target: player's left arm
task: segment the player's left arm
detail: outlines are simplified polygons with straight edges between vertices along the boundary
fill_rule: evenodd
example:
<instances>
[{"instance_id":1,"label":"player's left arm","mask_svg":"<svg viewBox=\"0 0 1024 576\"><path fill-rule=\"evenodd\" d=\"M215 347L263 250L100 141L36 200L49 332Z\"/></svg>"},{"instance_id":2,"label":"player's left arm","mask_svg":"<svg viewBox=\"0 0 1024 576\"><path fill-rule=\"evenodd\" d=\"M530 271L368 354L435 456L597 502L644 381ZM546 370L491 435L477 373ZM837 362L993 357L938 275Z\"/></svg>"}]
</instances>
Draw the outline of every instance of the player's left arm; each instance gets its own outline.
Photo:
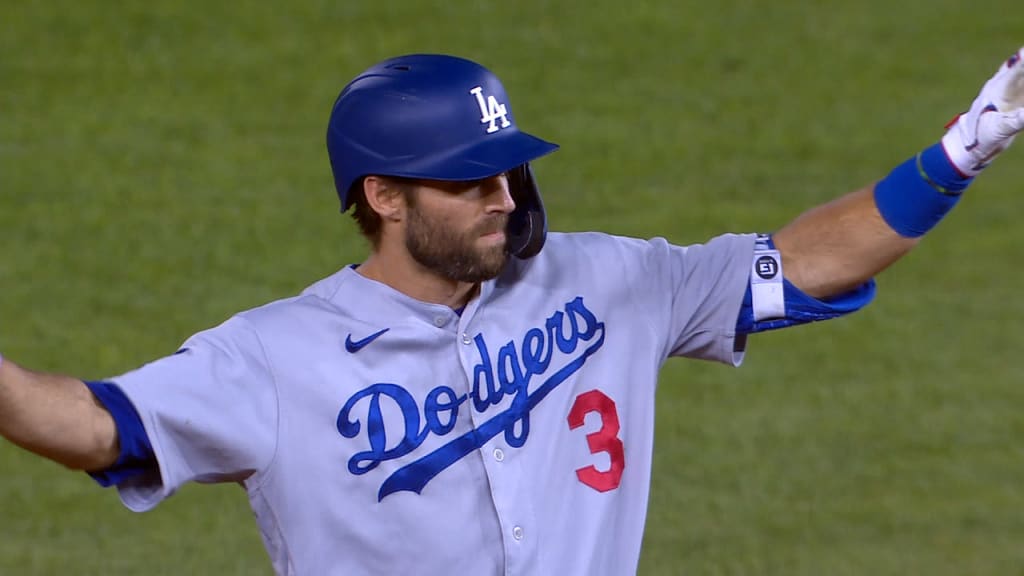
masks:
<instances>
[{"instance_id":1,"label":"player's left arm","mask_svg":"<svg viewBox=\"0 0 1024 576\"><path fill-rule=\"evenodd\" d=\"M879 211L874 199L876 186L872 185L847 194L826 204L808 210L771 236L780 254L785 277L791 284L808 296L821 299L846 293L863 284L908 252L920 242L920 237L905 237L896 232L885 220Z\"/></svg>"},{"instance_id":2,"label":"player's left arm","mask_svg":"<svg viewBox=\"0 0 1024 576\"><path fill-rule=\"evenodd\" d=\"M828 299L856 289L912 249L919 241L956 203L969 184L997 155L1008 147L1024 125L1024 53L1024 47L1005 62L984 86L968 111L951 122L942 140L899 166L879 182L807 211L772 236L780 255L785 278L806 295L818 299Z\"/></svg>"}]
</instances>

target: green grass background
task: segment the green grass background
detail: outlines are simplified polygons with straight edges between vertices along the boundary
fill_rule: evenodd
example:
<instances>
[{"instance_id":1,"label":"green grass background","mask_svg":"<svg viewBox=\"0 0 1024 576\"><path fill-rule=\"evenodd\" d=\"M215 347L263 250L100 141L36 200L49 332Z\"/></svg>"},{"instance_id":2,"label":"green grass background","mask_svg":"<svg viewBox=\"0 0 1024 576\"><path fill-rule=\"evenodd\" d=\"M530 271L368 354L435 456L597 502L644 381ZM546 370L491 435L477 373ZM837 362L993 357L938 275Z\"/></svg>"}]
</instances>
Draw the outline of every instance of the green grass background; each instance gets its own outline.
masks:
<instances>
[{"instance_id":1,"label":"green grass background","mask_svg":"<svg viewBox=\"0 0 1024 576\"><path fill-rule=\"evenodd\" d=\"M555 230L591 230L695 242L724 231L771 231L804 209L873 180L941 135L943 122L966 106L1000 61L1024 42L1019 6L1007 0L712 2L591 0L312 2L51 2L3 0L0 12L0 350L25 365L88 377L109 376L171 351L188 335L245 308L292 293L367 252L348 218L339 216L322 139L335 94L350 77L374 62L402 52L437 51L465 55L490 66L505 80L520 126L564 145L560 152L535 164ZM905 261L881 275L878 302L852 318L755 337L742 370L675 360L665 367L659 394L654 479L640 573L654 575L954 575L1024 574L1024 466L1020 339L1024 152L1014 149L981 177L952 216ZM270 574L243 491L231 486L189 487L151 513L137 516L120 507L114 492L4 443L0 445L0 574Z\"/></svg>"}]
</instances>

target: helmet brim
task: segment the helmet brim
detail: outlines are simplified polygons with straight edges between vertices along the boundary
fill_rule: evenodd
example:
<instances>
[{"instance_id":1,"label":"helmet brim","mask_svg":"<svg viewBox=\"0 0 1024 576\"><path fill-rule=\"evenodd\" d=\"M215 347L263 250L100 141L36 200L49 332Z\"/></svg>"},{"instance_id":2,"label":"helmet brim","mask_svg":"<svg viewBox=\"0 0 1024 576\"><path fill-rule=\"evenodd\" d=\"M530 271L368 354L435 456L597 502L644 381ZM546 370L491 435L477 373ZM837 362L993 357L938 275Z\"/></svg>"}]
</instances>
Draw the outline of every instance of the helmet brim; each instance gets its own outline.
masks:
<instances>
[{"instance_id":1,"label":"helmet brim","mask_svg":"<svg viewBox=\"0 0 1024 576\"><path fill-rule=\"evenodd\" d=\"M558 150L559 146L512 127L509 127L469 146L411 160L403 164L402 170L383 175L412 178L447 181L469 181L487 178L506 172Z\"/></svg>"}]
</instances>

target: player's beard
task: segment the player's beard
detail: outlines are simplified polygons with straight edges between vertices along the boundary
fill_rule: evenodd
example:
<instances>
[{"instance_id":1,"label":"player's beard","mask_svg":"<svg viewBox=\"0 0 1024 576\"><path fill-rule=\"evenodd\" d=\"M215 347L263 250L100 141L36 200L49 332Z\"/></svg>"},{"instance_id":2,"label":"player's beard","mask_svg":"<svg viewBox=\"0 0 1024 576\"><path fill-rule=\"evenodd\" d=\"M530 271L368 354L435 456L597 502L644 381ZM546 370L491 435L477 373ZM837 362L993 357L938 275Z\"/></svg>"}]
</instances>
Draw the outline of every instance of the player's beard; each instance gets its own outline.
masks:
<instances>
[{"instance_id":1,"label":"player's beard","mask_svg":"<svg viewBox=\"0 0 1024 576\"><path fill-rule=\"evenodd\" d=\"M421 265L450 280L475 283L493 279L501 272L508 260L507 240L499 244L485 247L476 246L479 238L486 233L505 229L508 219L507 215L496 216L461 233L439 221L430 219L417 206L409 209L405 235L406 248L413 259Z\"/></svg>"}]
</instances>

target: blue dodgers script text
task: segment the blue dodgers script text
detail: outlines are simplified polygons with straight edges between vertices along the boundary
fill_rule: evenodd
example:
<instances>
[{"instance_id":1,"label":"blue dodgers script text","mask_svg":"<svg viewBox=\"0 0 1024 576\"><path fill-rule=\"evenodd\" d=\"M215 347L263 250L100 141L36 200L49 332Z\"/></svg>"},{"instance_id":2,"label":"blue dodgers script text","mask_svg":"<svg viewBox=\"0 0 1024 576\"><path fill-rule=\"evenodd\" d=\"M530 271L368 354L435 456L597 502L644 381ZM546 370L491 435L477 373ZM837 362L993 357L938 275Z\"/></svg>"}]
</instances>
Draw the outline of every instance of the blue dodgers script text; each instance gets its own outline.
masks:
<instances>
[{"instance_id":1,"label":"blue dodgers script text","mask_svg":"<svg viewBox=\"0 0 1024 576\"><path fill-rule=\"evenodd\" d=\"M377 467L381 462L403 457L417 449L429 435L445 436L453 430L461 407L468 399L475 412L483 413L502 402L506 396L513 396L510 406L479 426L398 469L385 480L379 489L378 500L396 491L420 492L433 477L502 432L507 443L513 447L522 447L528 439L530 412L541 400L583 366L587 358L597 352L604 343L605 325L584 305L582 297L577 297L546 319L543 328L529 328L519 342L511 339L497 350L496 363L492 365L490 351L482 334L474 338L481 360L474 368L472 388L469 394L458 395L450 386L437 386L428 393L421 410L414 396L402 386L391 383L376 383L356 393L344 404L337 417L337 430L345 438L354 438L364 431L370 449L353 454L347 467L352 474L363 474ZM387 448L387 437L397 438L396 429L389 434L381 410L381 402L390 402L400 410L404 420L401 441L391 448ZM556 350L570 358L566 363L548 376ZM359 404L366 404L365 431L358 418L353 419L353 412ZM529 385L534 376L547 376L531 393ZM580 351L580 342L588 345Z\"/></svg>"}]
</instances>

